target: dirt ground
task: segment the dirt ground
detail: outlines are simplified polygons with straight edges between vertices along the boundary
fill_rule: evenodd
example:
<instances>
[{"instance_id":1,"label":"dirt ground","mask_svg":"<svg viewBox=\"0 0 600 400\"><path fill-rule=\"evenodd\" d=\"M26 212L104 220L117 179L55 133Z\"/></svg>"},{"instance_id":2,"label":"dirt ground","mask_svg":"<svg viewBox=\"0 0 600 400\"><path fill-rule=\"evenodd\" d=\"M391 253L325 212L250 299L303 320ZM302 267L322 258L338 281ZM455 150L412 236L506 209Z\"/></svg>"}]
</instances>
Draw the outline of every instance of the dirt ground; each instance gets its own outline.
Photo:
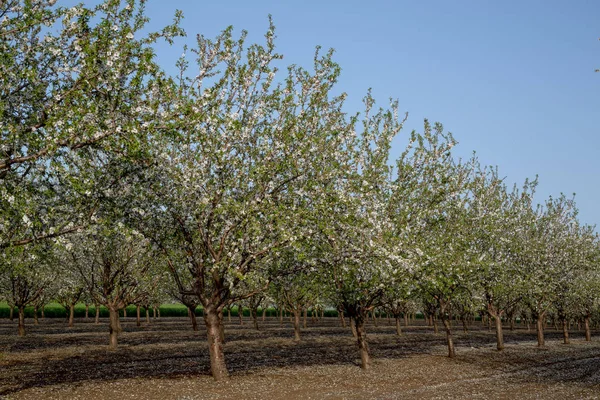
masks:
<instances>
[{"instance_id":1,"label":"dirt ground","mask_svg":"<svg viewBox=\"0 0 600 400\"><path fill-rule=\"evenodd\" d=\"M163 318L138 328L133 317L123 323L124 332L120 337L120 347L115 353L107 350L108 335L107 320L96 326L92 321L77 320L75 327L69 329L62 319L46 319L37 326L29 325L26 338L16 337L16 323L0 319L0 399L180 399L390 399L600 399L600 338L585 343L583 332L571 332L571 345L563 345L559 331L547 330L547 348L536 348L535 333L519 326L514 332L505 331L506 349L502 352L495 351L495 335L477 322L468 334L462 333L462 327L455 327L457 358L446 358L445 335L435 334L421 320L406 327L401 337L396 336L394 326L385 319L380 320L377 327L369 325L367 329L373 364L371 371L362 371L359 367L359 356L349 328L341 328L337 318L326 318L320 322L309 322L300 344L293 341L293 331L288 320L282 327L273 317L261 323L257 332L247 318L242 327L236 318L226 324L226 357L231 376L230 383L215 383L208 374L209 361L204 329L193 333L189 320L182 318Z\"/></svg>"}]
</instances>

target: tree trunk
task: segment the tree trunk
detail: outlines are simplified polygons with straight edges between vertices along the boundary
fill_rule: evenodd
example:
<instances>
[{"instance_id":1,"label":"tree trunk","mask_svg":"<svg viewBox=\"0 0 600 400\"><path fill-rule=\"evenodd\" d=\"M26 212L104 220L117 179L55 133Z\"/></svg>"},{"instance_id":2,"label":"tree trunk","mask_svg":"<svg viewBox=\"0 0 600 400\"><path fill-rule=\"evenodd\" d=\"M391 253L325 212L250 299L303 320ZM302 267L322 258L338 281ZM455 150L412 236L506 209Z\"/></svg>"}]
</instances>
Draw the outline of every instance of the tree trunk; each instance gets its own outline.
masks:
<instances>
[{"instance_id":1,"label":"tree trunk","mask_svg":"<svg viewBox=\"0 0 600 400\"><path fill-rule=\"evenodd\" d=\"M400 318L399 317L395 317L396 330L396 334L399 336L403 335L402 334L401 326L400 322Z\"/></svg>"},{"instance_id":2,"label":"tree trunk","mask_svg":"<svg viewBox=\"0 0 600 400\"><path fill-rule=\"evenodd\" d=\"M141 319L140 306L138 305L136 305L136 326L139 327L141 326Z\"/></svg>"},{"instance_id":3,"label":"tree trunk","mask_svg":"<svg viewBox=\"0 0 600 400\"><path fill-rule=\"evenodd\" d=\"M146 323L149 324L150 324L150 316L148 307L144 307L145 309Z\"/></svg>"},{"instance_id":4,"label":"tree trunk","mask_svg":"<svg viewBox=\"0 0 600 400\"><path fill-rule=\"evenodd\" d=\"M432 324L434 329L434 333L436 334L440 333L439 332L437 321L437 317L436 319L433 315L431 319L432 320Z\"/></svg>"},{"instance_id":5,"label":"tree trunk","mask_svg":"<svg viewBox=\"0 0 600 400\"><path fill-rule=\"evenodd\" d=\"M355 319L356 318L350 317L350 322L349 322L353 336L356 338L357 337L357 333Z\"/></svg>"},{"instance_id":6,"label":"tree trunk","mask_svg":"<svg viewBox=\"0 0 600 400\"><path fill-rule=\"evenodd\" d=\"M300 315L301 311L297 309L293 309L293 314L294 320L293 318L294 324L294 340L297 342L301 340L300 331Z\"/></svg>"},{"instance_id":7,"label":"tree trunk","mask_svg":"<svg viewBox=\"0 0 600 400\"><path fill-rule=\"evenodd\" d=\"M563 343L566 344L570 344L568 326L566 318L563 318L562 321L563 339Z\"/></svg>"},{"instance_id":8,"label":"tree trunk","mask_svg":"<svg viewBox=\"0 0 600 400\"><path fill-rule=\"evenodd\" d=\"M307 327L307 315L308 311L306 307L303 310L303 328L306 329Z\"/></svg>"},{"instance_id":9,"label":"tree trunk","mask_svg":"<svg viewBox=\"0 0 600 400\"><path fill-rule=\"evenodd\" d=\"M537 319L536 321L537 339L538 343L538 347L542 347L545 345L544 334L544 315L540 314Z\"/></svg>"},{"instance_id":10,"label":"tree trunk","mask_svg":"<svg viewBox=\"0 0 600 400\"><path fill-rule=\"evenodd\" d=\"M279 321L281 327L283 324L283 308L280 308L279 311Z\"/></svg>"},{"instance_id":11,"label":"tree trunk","mask_svg":"<svg viewBox=\"0 0 600 400\"><path fill-rule=\"evenodd\" d=\"M250 312L253 322L253 326L255 330L259 330L258 321L258 313L257 308L252 307L251 309L250 307Z\"/></svg>"},{"instance_id":12,"label":"tree trunk","mask_svg":"<svg viewBox=\"0 0 600 400\"><path fill-rule=\"evenodd\" d=\"M244 325L243 318L243 308L240 304L237 309L239 319L239 323L240 325Z\"/></svg>"},{"instance_id":13,"label":"tree trunk","mask_svg":"<svg viewBox=\"0 0 600 400\"><path fill-rule=\"evenodd\" d=\"M126 318L127 318L127 307L126 305L123 309L123 317Z\"/></svg>"},{"instance_id":14,"label":"tree trunk","mask_svg":"<svg viewBox=\"0 0 600 400\"><path fill-rule=\"evenodd\" d=\"M18 309L18 335L22 337L25 336L25 327L24 322L25 318L24 313L24 306L19 306Z\"/></svg>"},{"instance_id":15,"label":"tree trunk","mask_svg":"<svg viewBox=\"0 0 600 400\"><path fill-rule=\"evenodd\" d=\"M590 322L590 315L586 316L584 321L585 329L585 340L587 341L591 341L591 336L590 325L589 320Z\"/></svg>"},{"instance_id":16,"label":"tree trunk","mask_svg":"<svg viewBox=\"0 0 600 400\"><path fill-rule=\"evenodd\" d=\"M231 307L229 307L227 308L228 318L228 322L231 323Z\"/></svg>"},{"instance_id":17,"label":"tree trunk","mask_svg":"<svg viewBox=\"0 0 600 400\"><path fill-rule=\"evenodd\" d=\"M404 313L404 323L405 327L408 327L409 325L409 321L408 314L406 313Z\"/></svg>"},{"instance_id":18,"label":"tree trunk","mask_svg":"<svg viewBox=\"0 0 600 400\"><path fill-rule=\"evenodd\" d=\"M446 318L442 317L443 324L445 328L446 332L448 351L448 357L452 358L456 356L455 351L452 334L451 330L451 326L449 321L448 318Z\"/></svg>"},{"instance_id":19,"label":"tree trunk","mask_svg":"<svg viewBox=\"0 0 600 400\"><path fill-rule=\"evenodd\" d=\"M36 304L34 307L34 323L35 325L39 325L38 316L38 307Z\"/></svg>"},{"instance_id":20,"label":"tree trunk","mask_svg":"<svg viewBox=\"0 0 600 400\"><path fill-rule=\"evenodd\" d=\"M72 303L70 304L69 305L69 314L68 325L69 327L73 327L74 325L74 304Z\"/></svg>"},{"instance_id":21,"label":"tree trunk","mask_svg":"<svg viewBox=\"0 0 600 400\"><path fill-rule=\"evenodd\" d=\"M357 319L352 319L355 323L356 331L357 343L359 348L361 359L361 368L364 370L368 370L370 367L370 358L368 348L368 346L364 324L361 317Z\"/></svg>"},{"instance_id":22,"label":"tree trunk","mask_svg":"<svg viewBox=\"0 0 600 400\"><path fill-rule=\"evenodd\" d=\"M100 307L99 305L95 305L95 324L99 324L100 311Z\"/></svg>"},{"instance_id":23,"label":"tree trunk","mask_svg":"<svg viewBox=\"0 0 600 400\"><path fill-rule=\"evenodd\" d=\"M160 307L161 306L157 307L157 317L160 321L161 318Z\"/></svg>"},{"instance_id":24,"label":"tree trunk","mask_svg":"<svg viewBox=\"0 0 600 400\"><path fill-rule=\"evenodd\" d=\"M199 330L197 322L197 320L194 308L190 306L188 308L188 312L192 325L193 331L197 331Z\"/></svg>"},{"instance_id":25,"label":"tree trunk","mask_svg":"<svg viewBox=\"0 0 600 400\"><path fill-rule=\"evenodd\" d=\"M463 331L466 335L469 331L468 330L468 324L467 319L466 317L462 319L463 329Z\"/></svg>"},{"instance_id":26,"label":"tree trunk","mask_svg":"<svg viewBox=\"0 0 600 400\"><path fill-rule=\"evenodd\" d=\"M14 305L9 305L10 309L9 310L9 317L10 321L13 321L14 319Z\"/></svg>"},{"instance_id":27,"label":"tree trunk","mask_svg":"<svg viewBox=\"0 0 600 400\"><path fill-rule=\"evenodd\" d=\"M85 320L88 321L89 319L89 304L85 304Z\"/></svg>"},{"instance_id":28,"label":"tree trunk","mask_svg":"<svg viewBox=\"0 0 600 400\"><path fill-rule=\"evenodd\" d=\"M219 381L228 380L229 376L225 362L221 327L222 323L219 317L220 310L211 305L205 305L204 312L204 319L206 324L209 347L211 370L212 375L215 381Z\"/></svg>"},{"instance_id":29,"label":"tree trunk","mask_svg":"<svg viewBox=\"0 0 600 400\"><path fill-rule=\"evenodd\" d=\"M45 307L46 306L42 305L41 310L41 317L43 321L45 318Z\"/></svg>"},{"instance_id":30,"label":"tree trunk","mask_svg":"<svg viewBox=\"0 0 600 400\"><path fill-rule=\"evenodd\" d=\"M501 316L497 314L493 315L493 316L495 320L496 333L497 345L497 349L498 351L502 351L504 349L503 330Z\"/></svg>"},{"instance_id":31,"label":"tree trunk","mask_svg":"<svg viewBox=\"0 0 600 400\"><path fill-rule=\"evenodd\" d=\"M344 314L343 310L338 309L338 313L340 320L340 321L342 328L344 328L346 327L346 323Z\"/></svg>"},{"instance_id":32,"label":"tree trunk","mask_svg":"<svg viewBox=\"0 0 600 400\"><path fill-rule=\"evenodd\" d=\"M118 335L122 330L120 323L119 314L119 310L113 307L109 306L109 334L110 338L109 343L109 350L116 350L118 343Z\"/></svg>"},{"instance_id":33,"label":"tree trunk","mask_svg":"<svg viewBox=\"0 0 600 400\"><path fill-rule=\"evenodd\" d=\"M156 320L157 316L157 312L156 307L152 307L153 309L153 319Z\"/></svg>"},{"instance_id":34,"label":"tree trunk","mask_svg":"<svg viewBox=\"0 0 600 400\"><path fill-rule=\"evenodd\" d=\"M375 310L372 310L374 311L370 314L373 316L373 326L374 324L377 329L377 313L376 315Z\"/></svg>"},{"instance_id":35,"label":"tree trunk","mask_svg":"<svg viewBox=\"0 0 600 400\"><path fill-rule=\"evenodd\" d=\"M264 322L266 319L267 308L266 307L262 309L262 321Z\"/></svg>"}]
</instances>

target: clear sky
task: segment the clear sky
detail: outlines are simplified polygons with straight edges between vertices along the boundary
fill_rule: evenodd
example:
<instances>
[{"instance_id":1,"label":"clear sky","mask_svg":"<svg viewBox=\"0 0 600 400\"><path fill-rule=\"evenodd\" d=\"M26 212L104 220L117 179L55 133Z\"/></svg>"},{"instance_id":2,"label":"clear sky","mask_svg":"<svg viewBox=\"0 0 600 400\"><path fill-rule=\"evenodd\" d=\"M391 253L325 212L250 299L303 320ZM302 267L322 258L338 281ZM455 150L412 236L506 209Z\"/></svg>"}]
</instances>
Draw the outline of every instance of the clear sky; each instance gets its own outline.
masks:
<instances>
[{"instance_id":1,"label":"clear sky","mask_svg":"<svg viewBox=\"0 0 600 400\"><path fill-rule=\"evenodd\" d=\"M398 155L410 130L421 128L423 119L442 122L458 141L457 154L468 158L474 149L484 164L497 165L510 184L538 174L540 178L537 201L542 201L549 195L578 193L576 198L582 222L600 225L599 195L600 156L600 73L593 73L600 65L600 0L457 1L440 0L418 1L391 1L323 0L319 1L233 0L224 1L184 0L149 0L146 8L154 26L164 25L171 20L175 9L183 10L185 17L183 24L191 40L198 32L210 37L232 24L236 31L248 29L250 41L260 41L268 26L267 14L272 14L277 28L277 47L286 62L310 66L316 45L336 48L335 60L342 66L342 74L337 90L349 93L348 111L360 111L363 96L370 86L381 105L391 97L399 99L401 111L409 111L409 119L394 149L394 156ZM159 55L167 64L181 54L181 46L170 49L161 47Z\"/></svg>"}]
</instances>

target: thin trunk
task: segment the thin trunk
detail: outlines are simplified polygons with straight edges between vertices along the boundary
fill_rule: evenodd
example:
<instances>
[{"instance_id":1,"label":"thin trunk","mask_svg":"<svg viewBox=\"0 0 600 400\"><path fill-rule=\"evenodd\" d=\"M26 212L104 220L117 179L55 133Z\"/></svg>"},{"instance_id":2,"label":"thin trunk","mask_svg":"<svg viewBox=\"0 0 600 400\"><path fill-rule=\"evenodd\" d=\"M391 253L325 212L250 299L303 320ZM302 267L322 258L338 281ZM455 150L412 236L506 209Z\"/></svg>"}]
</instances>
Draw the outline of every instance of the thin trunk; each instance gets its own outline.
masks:
<instances>
[{"instance_id":1,"label":"thin trunk","mask_svg":"<svg viewBox=\"0 0 600 400\"><path fill-rule=\"evenodd\" d=\"M267 308L266 307L262 309L262 321L264 322L266 319Z\"/></svg>"},{"instance_id":2,"label":"thin trunk","mask_svg":"<svg viewBox=\"0 0 600 400\"><path fill-rule=\"evenodd\" d=\"M197 320L196 316L195 311L192 306L188 306L188 311L191 322L192 323L193 331L197 331L199 330L198 327Z\"/></svg>"},{"instance_id":3,"label":"thin trunk","mask_svg":"<svg viewBox=\"0 0 600 400\"><path fill-rule=\"evenodd\" d=\"M587 341L591 341L591 336L590 325L589 320L590 322L590 315L586 316L584 321L585 329L585 340Z\"/></svg>"},{"instance_id":4,"label":"thin trunk","mask_svg":"<svg viewBox=\"0 0 600 400\"><path fill-rule=\"evenodd\" d=\"M279 310L279 321L281 327L283 324L283 310L281 307Z\"/></svg>"},{"instance_id":5,"label":"thin trunk","mask_svg":"<svg viewBox=\"0 0 600 400\"><path fill-rule=\"evenodd\" d=\"M566 318L563 318L562 321L563 339L563 343L566 344L570 344L569 335L569 331L567 322Z\"/></svg>"},{"instance_id":6,"label":"thin trunk","mask_svg":"<svg viewBox=\"0 0 600 400\"><path fill-rule=\"evenodd\" d=\"M9 313L9 317L10 321L13 321L14 319L14 305L10 305Z\"/></svg>"},{"instance_id":7,"label":"thin trunk","mask_svg":"<svg viewBox=\"0 0 600 400\"><path fill-rule=\"evenodd\" d=\"M152 307L153 309L153 319L156 320L157 316L157 312L156 307Z\"/></svg>"},{"instance_id":8,"label":"thin trunk","mask_svg":"<svg viewBox=\"0 0 600 400\"><path fill-rule=\"evenodd\" d=\"M231 323L231 308L229 307L227 308L228 318L228 322Z\"/></svg>"},{"instance_id":9,"label":"thin trunk","mask_svg":"<svg viewBox=\"0 0 600 400\"><path fill-rule=\"evenodd\" d=\"M35 325L39 325L38 316L38 307L36 304L34 307L34 323Z\"/></svg>"},{"instance_id":10,"label":"thin trunk","mask_svg":"<svg viewBox=\"0 0 600 400\"><path fill-rule=\"evenodd\" d=\"M468 324L467 319L466 317L462 319L463 329L463 331L466 335L469 331L468 330Z\"/></svg>"},{"instance_id":11,"label":"thin trunk","mask_svg":"<svg viewBox=\"0 0 600 400\"><path fill-rule=\"evenodd\" d=\"M41 317L43 321L45 318L45 307L46 306L42 305L41 310Z\"/></svg>"},{"instance_id":12,"label":"thin trunk","mask_svg":"<svg viewBox=\"0 0 600 400\"><path fill-rule=\"evenodd\" d=\"M85 304L85 319L86 321L89 320L89 304Z\"/></svg>"},{"instance_id":13,"label":"thin trunk","mask_svg":"<svg viewBox=\"0 0 600 400\"><path fill-rule=\"evenodd\" d=\"M445 328L446 332L447 343L448 349L448 357L452 358L456 356L453 340L451 329L450 321L446 318L442 317L443 324Z\"/></svg>"},{"instance_id":14,"label":"thin trunk","mask_svg":"<svg viewBox=\"0 0 600 400\"><path fill-rule=\"evenodd\" d=\"M219 381L228 380L229 374L226 367L223 347L222 332L222 323L218 313L222 312L212 305L208 305L204 304L204 319L206 324L209 347L211 370L212 375L215 381Z\"/></svg>"},{"instance_id":15,"label":"thin trunk","mask_svg":"<svg viewBox=\"0 0 600 400\"><path fill-rule=\"evenodd\" d=\"M434 329L434 333L436 334L440 333L439 332L437 321L437 317L436 319L433 315L432 318L432 324Z\"/></svg>"},{"instance_id":16,"label":"thin trunk","mask_svg":"<svg viewBox=\"0 0 600 400\"><path fill-rule=\"evenodd\" d=\"M240 325L244 325L243 318L243 308L242 306L238 306L237 310L239 319L239 323Z\"/></svg>"},{"instance_id":17,"label":"thin trunk","mask_svg":"<svg viewBox=\"0 0 600 400\"><path fill-rule=\"evenodd\" d=\"M545 345L544 334L544 315L540 314L537 319L536 321L537 339L538 343L538 347L542 347Z\"/></svg>"},{"instance_id":18,"label":"thin trunk","mask_svg":"<svg viewBox=\"0 0 600 400\"><path fill-rule=\"evenodd\" d=\"M355 319L356 318L350 317L350 325L352 333L355 338L357 337L357 333Z\"/></svg>"},{"instance_id":19,"label":"thin trunk","mask_svg":"<svg viewBox=\"0 0 600 400\"><path fill-rule=\"evenodd\" d=\"M225 326L224 322L223 321L223 315L222 311L218 313L220 328L220 339L223 344L225 344L224 326ZM204 311L203 312L204 314Z\"/></svg>"},{"instance_id":20,"label":"thin trunk","mask_svg":"<svg viewBox=\"0 0 600 400\"><path fill-rule=\"evenodd\" d=\"M109 350L116 350L118 343L118 335L122 330L120 323L119 314L119 310L113 307L109 307L109 334L110 338L109 343Z\"/></svg>"},{"instance_id":21,"label":"thin trunk","mask_svg":"<svg viewBox=\"0 0 600 400\"><path fill-rule=\"evenodd\" d=\"M251 310L250 310L253 321L253 325L255 330L259 330L258 321L258 315L257 308L251 308Z\"/></svg>"},{"instance_id":22,"label":"thin trunk","mask_svg":"<svg viewBox=\"0 0 600 400\"><path fill-rule=\"evenodd\" d=\"M294 340L298 342L299 341L301 340L300 331L300 317L301 311L297 309L293 309L294 332Z\"/></svg>"},{"instance_id":23,"label":"thin trunk","mask_svg":"<svg viewBox=\"0 0 600 400\"><path fill-rule=\"evenodd\" d=\"M404 323L405 327L408 327L409 325L409 320L408 315L406 312L403 317L404 317Z\"/></svg>"},{"instance_id":24,"label":"thin trunk","mask_svg":"<svg viewBox=\"0 0 600 400\"><path fill-rule=\"evenodd\" d=\"M127 307L126 305L123 309L123 317L126 318L127 318Z\"/></svg>"},{"instance_id":25,"label":"thin trunk","mask_svg":"<svg viewBox=\"0 0 600 400\"><path fill-rule=\"evenodd\" d=\"M157 307L157 317L160 321L161 316L160 307L161 306Z\"/></svg>"},{"instance_id":26,"label":"thin trunk","mask_svg":"<svg viewBox=\"0 0 600 400\"><path fill-rule=\"evenodd\" d=\"M72 303L73 304L69 304L69 314L68 325L69 327L73 327L74 325L74 304Z\"/></svg>"},{"instance_id":27,"label":"thin trunk","mask_svg":"<svg viewBox=\"0 0 600 400\"><path fill-rule=\"evenodd\" d=\"M346 327L346 323L344 314L343 309L339 308L336 310L338 311L338 315L340 319L341 326L344 328Z\"/></svg>"},{"instance_id":28,"label":"thin trunk","mask_svg":"<svg viewBox=\"0 0 600 400\"><path fill-rule=\"evenodd\" d=\"M355 322L357 342L359 348L361 359L361 368L364 370L368 370L370 367L370 359L366 334L364 327L364 323L362 321L362 317L357 319L353 319Z\"/></svg>"},{"instance_id":29,"label":"thin trunk","mask_svg":"<svg viewBox=\"0 0 600 400\"><path fill-rule=\"evenodd\" d=\"M18 309L18 335L22 337L25 336L25 327L24 323L25 318L24 313L24 306L19 306Z\"/></svg>"},{"instance_id":30,"label":"thin trunk","mask_svg":"<svg viewBox=\"0 0 600 400\"><path fill-rule=\"evenodd\" d=\"M304 308L303 313L303 328L306 329L307 327L307 315L308 311L307 308Z\"/></svg>"},{"instance_id":31,"label":"thin trunk","mask_svg":"<svg viewBox=\"0 0 600 400\"><path fill-rule=\"evenodd\" d=\"M100 307L99 305L95 305L95 324L99 324L100 312Z\"/></svg>"},{"instance_id":32,"label":"thin trunk","mask_svg":"<svg viewBox=\"0 0 600 400\"><path fill-rule=\"evenodd\" d=\"M150 324L150 316L148 307L144 307L145 309L146 323L149 324Z\"/></svg>"},{"instance_id":33,"label":"thin trunk","mask_svg":"<svg viewBox=\"0 0 600 400\"><path fill-rule=\"evenodd\" d=\"M510 323L510 331L514 331L515 329L515 319L514 317L510 317L509 319Z\"/></svg>"},{"instance_id":34,"label":"thin trunk","mask_svg":"<svg viewBox=\"0 0 600 400\"><path fill-rule=\"evenodd\" d=\"M141 319L140 306L138 305L136 305L136 323L137 327L140 327L141 325Z\"/></svg>"},{"instance_id":35,"label":"thin trunk","mask_svg":"<svg viewBox=\"0 0 600 400\"><path fill-rule=\"evenodd\" d=\"M378 326L377 316L375 310L373 310L372 313L373 322L375 327L379 327Z\"/></svg>"},{"instance_id":36,"label":"thin trunk","mask_svg":"<svg viewBox=\"0 0 600 400\"><path fill-rule=\"evenodd\" d=\"M502 351L504 349L503 330L501 316L496 314L497 315L493 315L493 316L495 320L496 333L497 345L497 349L498 351Z\"/></svg>"},{"instance_id":37,"label":"thin trunk","mask_svg":"<svg viewBox=\"0 0 600 400\"><path fill-rule=\"evenodd\" d=\"M403 335L402 334L401 326L400 322L400 318L399 317L395 317L396 330L396 334L399 336Z\"/></svg>"}]
</instances>

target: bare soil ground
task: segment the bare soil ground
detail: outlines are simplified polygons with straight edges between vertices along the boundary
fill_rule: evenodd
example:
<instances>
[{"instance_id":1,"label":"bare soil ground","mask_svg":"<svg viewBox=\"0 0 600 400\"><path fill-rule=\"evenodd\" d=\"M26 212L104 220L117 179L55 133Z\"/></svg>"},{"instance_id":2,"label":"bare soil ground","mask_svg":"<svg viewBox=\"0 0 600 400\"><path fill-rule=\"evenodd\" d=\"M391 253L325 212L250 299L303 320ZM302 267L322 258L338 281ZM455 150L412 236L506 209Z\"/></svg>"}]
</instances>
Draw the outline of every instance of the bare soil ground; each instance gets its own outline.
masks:
<instances>
[{"instance_id":1,"label":"bare soil ground","mask_svg":"<svg viewBox=\"0 0 600 400\"><path fill-rule=\"evenodd\" d=\"M0 319L0 399L180 399L362 399L367 398L390 399L600 399L600 341L584 342L583 332L572 332L572 344L563 346L560 332L547 330L547 348L537 349L534 332L520 326L513 332L505 331L506 349L502 352L495 351L495 335L477 322L468 334L462 333L462 327L456 326L457 358L446 358L445 334L436 334L421 321L411 324L401 337L396 336L394 326L382 318L377 326L369 325L367 329L373 363L372 370L363 371L359 368L358 352L349 328L341 328L337 318L326 318L320 322L308 322L301 343L295 343L289 320L281 327L278 320L272 318L260 323L260 331L253 330L250 319L241 327L235 318L226 325L226 356L232 381L216 384L209 375L209 360L203 325L198 332L192 332L189 320L182 318L163 318L138 328L133 318L128 318L123 325L125 331L120 337L120 348L113 352L107 350L108 335L107 320L96 326L92 321L78 320L70 330L62 319L46 319L37 326L29 325L26 338L16 337L16 323Z\"/></svg>"}]
</instances>

